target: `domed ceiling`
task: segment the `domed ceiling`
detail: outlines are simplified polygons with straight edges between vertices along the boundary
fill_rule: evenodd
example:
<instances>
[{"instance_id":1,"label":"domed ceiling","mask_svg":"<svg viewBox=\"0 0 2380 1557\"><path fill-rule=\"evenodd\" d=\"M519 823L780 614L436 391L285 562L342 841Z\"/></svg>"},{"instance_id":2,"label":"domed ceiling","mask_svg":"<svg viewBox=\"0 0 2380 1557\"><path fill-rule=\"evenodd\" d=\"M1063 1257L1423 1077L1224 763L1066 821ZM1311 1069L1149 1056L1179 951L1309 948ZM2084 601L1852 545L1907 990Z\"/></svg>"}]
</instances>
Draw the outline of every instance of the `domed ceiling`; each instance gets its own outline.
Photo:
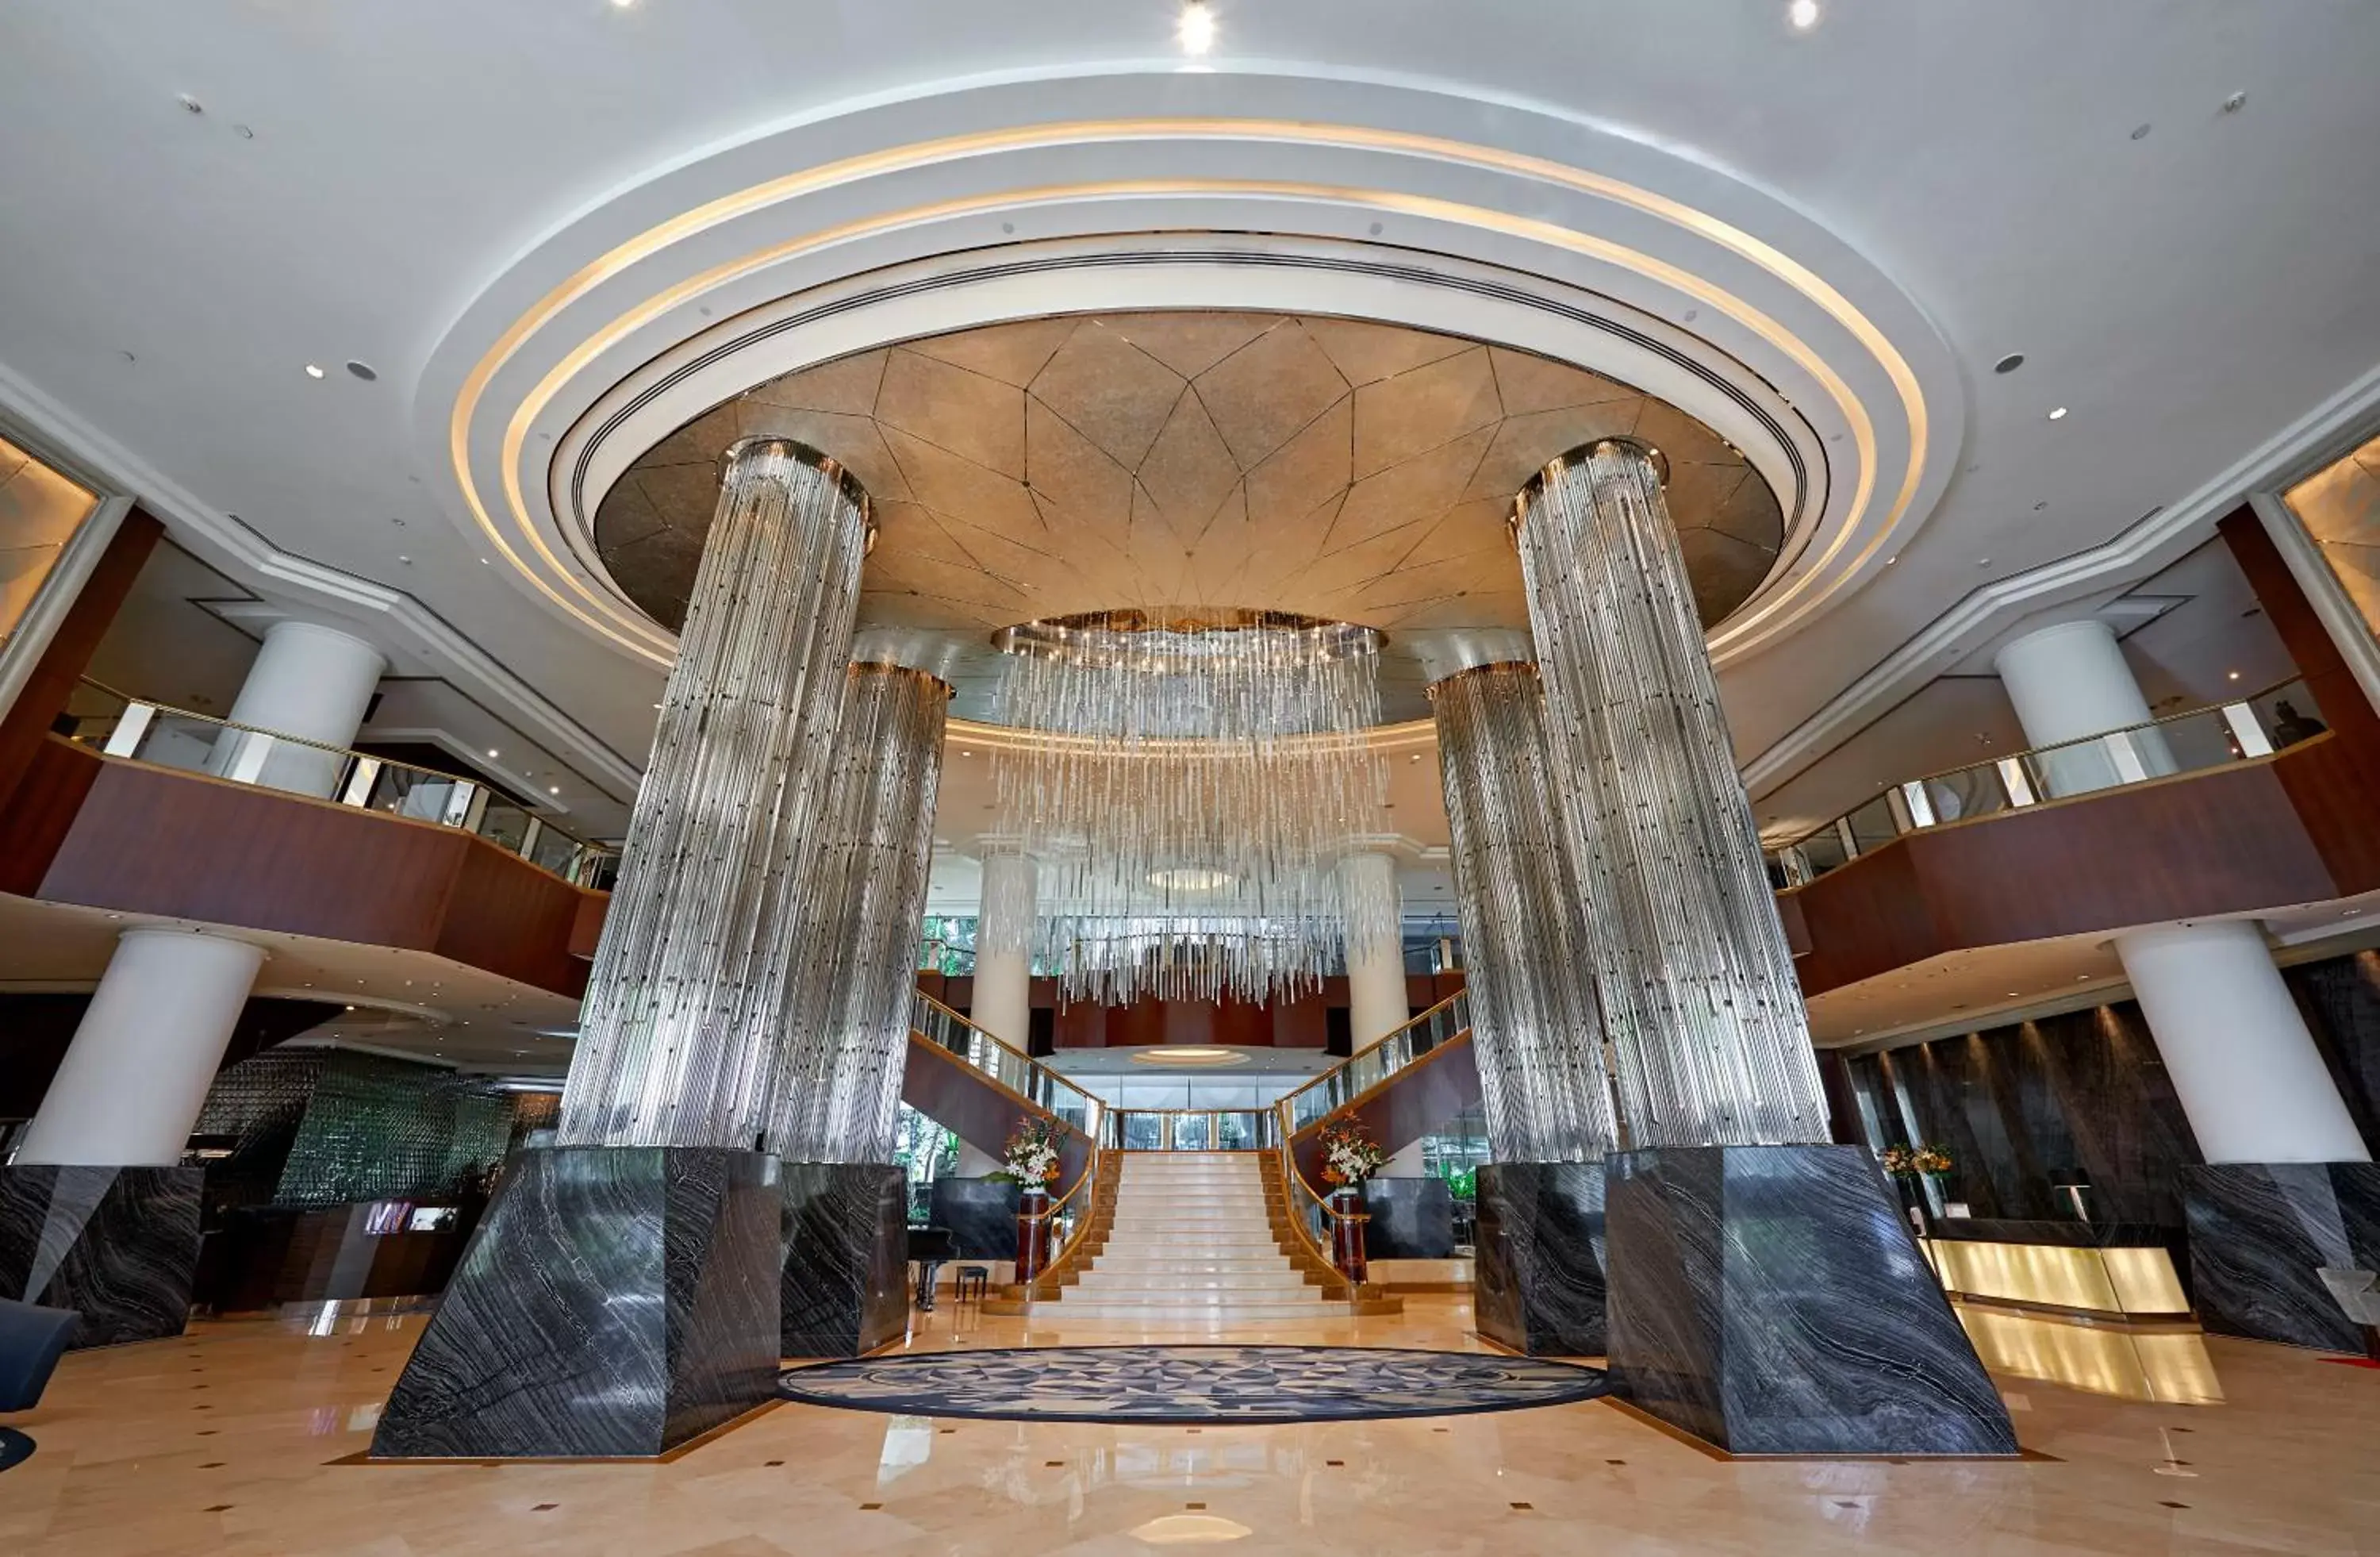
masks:
<instances>
[{"instance_id":1,"label":"domed ceiling","mask_svg":"<svg viewBox=\"0 0 2380 1557\"><path fill-rule=\"evenodd\" d=\"M1033 319L878 348L774 379L685 426L641 456L602 498L594 530L599 553L621 589L664 626L681 624L716 497L718 456L742 435L788 435L842 460L874 497L880 535L864 579L860 651L935 670L954 684L959 714L986 717L1000 672L990 633L1022 620L1126 607L1234 606L1354 621L1384 630L1382 709L1390 719L1423 716L1426 682L1469 661L1525 651L1526 609L1505 525L1515 491L1550 458L1596 437L1629 433L1659 448L1670 463L1669 499L1706 625L1748 598L1771 567L1783 536L1778 498L1733 448L1670 405L1594 373L1523 353L1410 329L1326 318L1184 311Z\"/></svg>"}]
</instances>

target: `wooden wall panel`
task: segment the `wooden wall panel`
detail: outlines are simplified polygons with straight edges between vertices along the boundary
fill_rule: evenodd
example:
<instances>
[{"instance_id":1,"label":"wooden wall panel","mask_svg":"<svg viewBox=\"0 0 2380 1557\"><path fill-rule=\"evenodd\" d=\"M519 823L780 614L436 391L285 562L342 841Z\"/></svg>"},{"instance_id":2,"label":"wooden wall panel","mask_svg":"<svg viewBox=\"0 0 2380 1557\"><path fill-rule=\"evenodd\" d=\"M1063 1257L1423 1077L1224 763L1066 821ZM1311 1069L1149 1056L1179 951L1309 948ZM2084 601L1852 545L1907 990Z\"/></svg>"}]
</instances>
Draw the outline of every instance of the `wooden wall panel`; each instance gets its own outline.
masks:
<instances>
[{"instance_id":1,"label":"wooden wall panel","mask_svg":"<svg viewBox=\"0 0 2380 1557\"><path fill-rule=\"evenodd\" d=\"M2380 759L2332 734L2265 759L1910 834L1779 898L1781 914L1800 916L1810 949L1796 960L1805 995L1816 994L1950 951L2125 928L2194 917L2278 908L2380 890Z\"/></svg>"},{"instance_id":2,"label":"wooden wall panel","mask_svg":"<svg viewBox=\"0 0 2380 1557\"><path fill-rule=\"evenodd\" d=\"M83 906L427 952L573 997L583 991L587 965L570 954L587 893L492 845L453 829L150 765L107 759L52 736L28 776L29 805L0 821L0 872L27 895ZM55 820L80 790L62 836Z\"/></svg>"},{"instance_id":3,"label":"wooden wall panel","mask_svg":"<svg viewBox=\"0 0 2380 1557\"><path fill-rule=\"evenodd\" d=\"M137 507L124 517L13 701L0 712L0 809L5 809L40 753L55 720L65 709L97 647L110 627L164 529L160 522Z\"/></svg>"}]
</instances>

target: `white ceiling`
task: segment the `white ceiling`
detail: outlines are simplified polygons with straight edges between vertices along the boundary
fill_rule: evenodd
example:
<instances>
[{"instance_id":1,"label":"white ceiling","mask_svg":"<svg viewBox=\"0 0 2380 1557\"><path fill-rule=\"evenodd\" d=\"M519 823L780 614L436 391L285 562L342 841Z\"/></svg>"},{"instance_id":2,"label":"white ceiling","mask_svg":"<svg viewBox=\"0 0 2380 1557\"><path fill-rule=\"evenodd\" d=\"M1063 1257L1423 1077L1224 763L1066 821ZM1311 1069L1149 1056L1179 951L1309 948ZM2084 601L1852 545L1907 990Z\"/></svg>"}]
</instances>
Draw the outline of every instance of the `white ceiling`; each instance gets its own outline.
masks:
<instances>
[{"instance_id":1,"label":"white ceiling","mask_svg":"<svg viewBox=\"0 0 2380 1557\"><path fill-rule=\"evenodd\" d=\"M1220 297L1212 266L969 296L969 318L879 305L850 328L896 339L1014 311L1193 304L1337 310L1489 338L1530 325L1414 279L1314 280L1322 251L1524 281L1533 304L1589 302L1672 355L1548 327L1530 346L1643 384L1702 414L1678 360L1776 416L1816 482L1830 541L1718 634L1728 708L1757 787L1772 787L2030 614L2097 605L2190 553L2246 486L2301 470L2366 420L2380 383L2380 7L2135 0L1942 7L1830 0L1806 33L1765 0L1546 0L1448 7L1405 0L1218 3L1219 49L1187 74L1167 3L1050 0L1030 8L735 0L212 7L128 0L13 8L0 56L0 406L51 448L152 503L188 550L270 604L358 630L624 800L649 741L661 670L631 624L600 631L548 597L577 561L537 562L526 538L551 521L547 462L615 385L670 364L681 342L883 266L953 267L952 255L1115 248L1114 232L1233 231L1308 264L1265 298ZM883 163L671 238L614 274L586 271L612 247L736 190L870 155ZM468 374L548 290L577 274L592 289L503 363L460 420ZM759 242L785 257L716 283L701 278ZM650 311L615 338L597 326L649 298ZM523 483L520 523L497 509L504 480ZM484 529L467 506L466 475L496 516Z\"/></svg>"}]
</instances>

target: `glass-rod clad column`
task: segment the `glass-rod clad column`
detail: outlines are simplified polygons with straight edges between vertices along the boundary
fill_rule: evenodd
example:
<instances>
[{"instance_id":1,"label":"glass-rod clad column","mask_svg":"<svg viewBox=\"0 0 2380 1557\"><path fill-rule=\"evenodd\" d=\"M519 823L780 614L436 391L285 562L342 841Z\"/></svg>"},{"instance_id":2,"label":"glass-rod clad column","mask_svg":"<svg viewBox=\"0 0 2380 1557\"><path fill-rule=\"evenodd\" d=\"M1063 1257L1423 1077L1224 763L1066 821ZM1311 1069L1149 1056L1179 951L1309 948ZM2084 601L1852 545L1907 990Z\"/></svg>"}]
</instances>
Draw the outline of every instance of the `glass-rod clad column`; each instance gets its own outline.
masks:
<instances>
[{"instance_id":1,"label":"glass-rod clad column","mask_svg":"<svg viewBox=\"0 0 2380 1557\"><path fill-rule=\"evenodd\" d=\"M1803 999L1767 879L1654 452L1640 444L1614 439L1556 459L1518 496L1514 518L1544 691L1548 748L1573 840L1572 858L1587 910L1603 1022L1617 1052L1621 1106L1634 1146L1791 1144L1826 1141L1829 1133Z\"/></svg>"},{"instance_id":2,"label":"glass-rod clad column","mask_svg":"<svg viewBox=\"0 0 2380 1557\"><path fill-rule=\"evenodd\" d=\"M892 1160L928 875L949 686L923 672L891 664L866 663L851 666L834 751L828 820L804 870L802 926L804 968L783 1014L784 1052L766 1144L788 1163L890 1163Z\"/></svg>"},{"instance_id":3,"label":"glass-rod clad column","mask_svg":"<svg viewBox=\"0 0 2380 1557\"><path fill-rule=\"evenodd\" d=\"M1531 664L1504 663L1466 669L1431 686L1482 1101L1493 1156L1499 1163L1597 1162L1618 1144L1586 934L1547 759L1538 675Z\"/></svg>"},{"instance_id":4,"label":"glass-rod clad column","mask_svg":"<svg viewBox=\"0 0 2380 1557\"><path fill-rule=\"evenodd\" d=\"M583 1008L582 1030L565 1089L558 1140L566 1145L752 1147L763 1128L796 943L795 915L801 864L833 755L868 528L868 497L834 461L784 439L738 442L723 457L720 502L707 540Z\"/></svg>"}]
</instances>

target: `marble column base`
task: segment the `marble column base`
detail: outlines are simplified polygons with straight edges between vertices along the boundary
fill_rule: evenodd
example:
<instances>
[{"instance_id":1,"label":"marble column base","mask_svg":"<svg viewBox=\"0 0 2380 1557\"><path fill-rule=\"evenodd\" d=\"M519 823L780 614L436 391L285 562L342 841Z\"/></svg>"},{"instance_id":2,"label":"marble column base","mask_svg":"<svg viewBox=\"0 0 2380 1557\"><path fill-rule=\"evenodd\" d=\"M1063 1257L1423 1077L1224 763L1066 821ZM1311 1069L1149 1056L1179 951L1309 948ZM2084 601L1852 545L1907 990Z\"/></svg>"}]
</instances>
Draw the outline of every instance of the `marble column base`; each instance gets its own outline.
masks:
<instances>
[{"instance_id":1,"label":"marble column base","mask_svg":"<svg viewBox=\"0 0 2380 1557\"><path fill-rule=\"evenodd\" d=\"M79 1348L164 1338L184 1332L199 1259L202 1168L26 1165L0 1167L0 1296L77 1311L81 1316L70 1345Z\"/></svg>"},{"instance_id":2,"label":"marble column base","mask_svg":"<svg viewBox=\"0 0 2380 1557\"><path fill-rule=\"evenodd\" d=\"M905 1334L907 1322L906 1200L903 1169L895 1164L783 1164L784 1253L782 1273L780 1352L785 1357L838 1358L860 1356Z\"/></svg>"},{"instance_id":3,"label":"marble column base","mask_svg":"<svg viewBox=\"0 0 2380 1557\"><path fill-rule=\"evenodd\" d=\"M2202 1324L2209 1332L2325 1350L2362 1354L2365 1337L2332 1295L2319 1273L2321 1268L2380 1270L2380 1164L2369 1162L2194 1165L2183 1169L2183 1189L2194 1298Z\"/></svg>"},{"instance_id":4,"label":"marble column base","mask_svg":"<svg viewBox=\"0 0 2380 1557\"><path fill-rule=\"evenodd\" d=\"M1477 1333L1515 1351L1533 1356L1597 1356L1607 1351L1604 1176L1601 1162L1500 1162L1482 1165L1475 1172L1476 1213L1473 1306Z\"/></svg>"},{"instance_id":5,"label":"marble column base","mask_svg":"<svg viewBox=\"0 0 2380 1557\"><path fill-rule=\"evenodd\" d=\"M1366 1204L1372 1219L1366 1228L1367 1255L1373 1260L1395 1259L1446 1259L1453 1257L1453 1201L1451 1187L1443 1177L1431 1175L1416 1177L1374 1177L1365 1185Z\"/></svg>"},{"instance_id":6,"label":"marble column base","mask_svg":"<svg viewBox=\"0 0 2380 1557\"><path fill-rule=\"evenodd\" d=\"M1742 1454L2012 1455L2019 1451L2006 1410L1866 1151L1847 1146L1653 1148L1610 1155L1605 1162L1610 1370L1615 1393L1641 1410L1730 1453Z\"/></svg>"},{"instance_id":7,"label":"marble column base","mask_svg":"<svg viewBox=\"0 0 2380 1557\"><path fill-rule=\"evenodd\" d=\"M1015 1252L1019 1187L1014 1181L995 1181L980 1178L944 1177L936 1180L931 1188L930 1224L951 1231L958 1259L1012 1260Z\"/></svg>"},{"instance_id":8,"label":"marble column base","mask_svg":"<svg viewBox=\"0 0 2380 1557\"><path fill-rule=\"evenodd\" d=\"M510 1160L500 1189L385 1407L372 1442L373 1458L648 1457L661 1454L775 1397L782 1205L776 1160L763 1153L722 1149L567 1147L522 1150Z\"/></svg>"}]
</instances>

